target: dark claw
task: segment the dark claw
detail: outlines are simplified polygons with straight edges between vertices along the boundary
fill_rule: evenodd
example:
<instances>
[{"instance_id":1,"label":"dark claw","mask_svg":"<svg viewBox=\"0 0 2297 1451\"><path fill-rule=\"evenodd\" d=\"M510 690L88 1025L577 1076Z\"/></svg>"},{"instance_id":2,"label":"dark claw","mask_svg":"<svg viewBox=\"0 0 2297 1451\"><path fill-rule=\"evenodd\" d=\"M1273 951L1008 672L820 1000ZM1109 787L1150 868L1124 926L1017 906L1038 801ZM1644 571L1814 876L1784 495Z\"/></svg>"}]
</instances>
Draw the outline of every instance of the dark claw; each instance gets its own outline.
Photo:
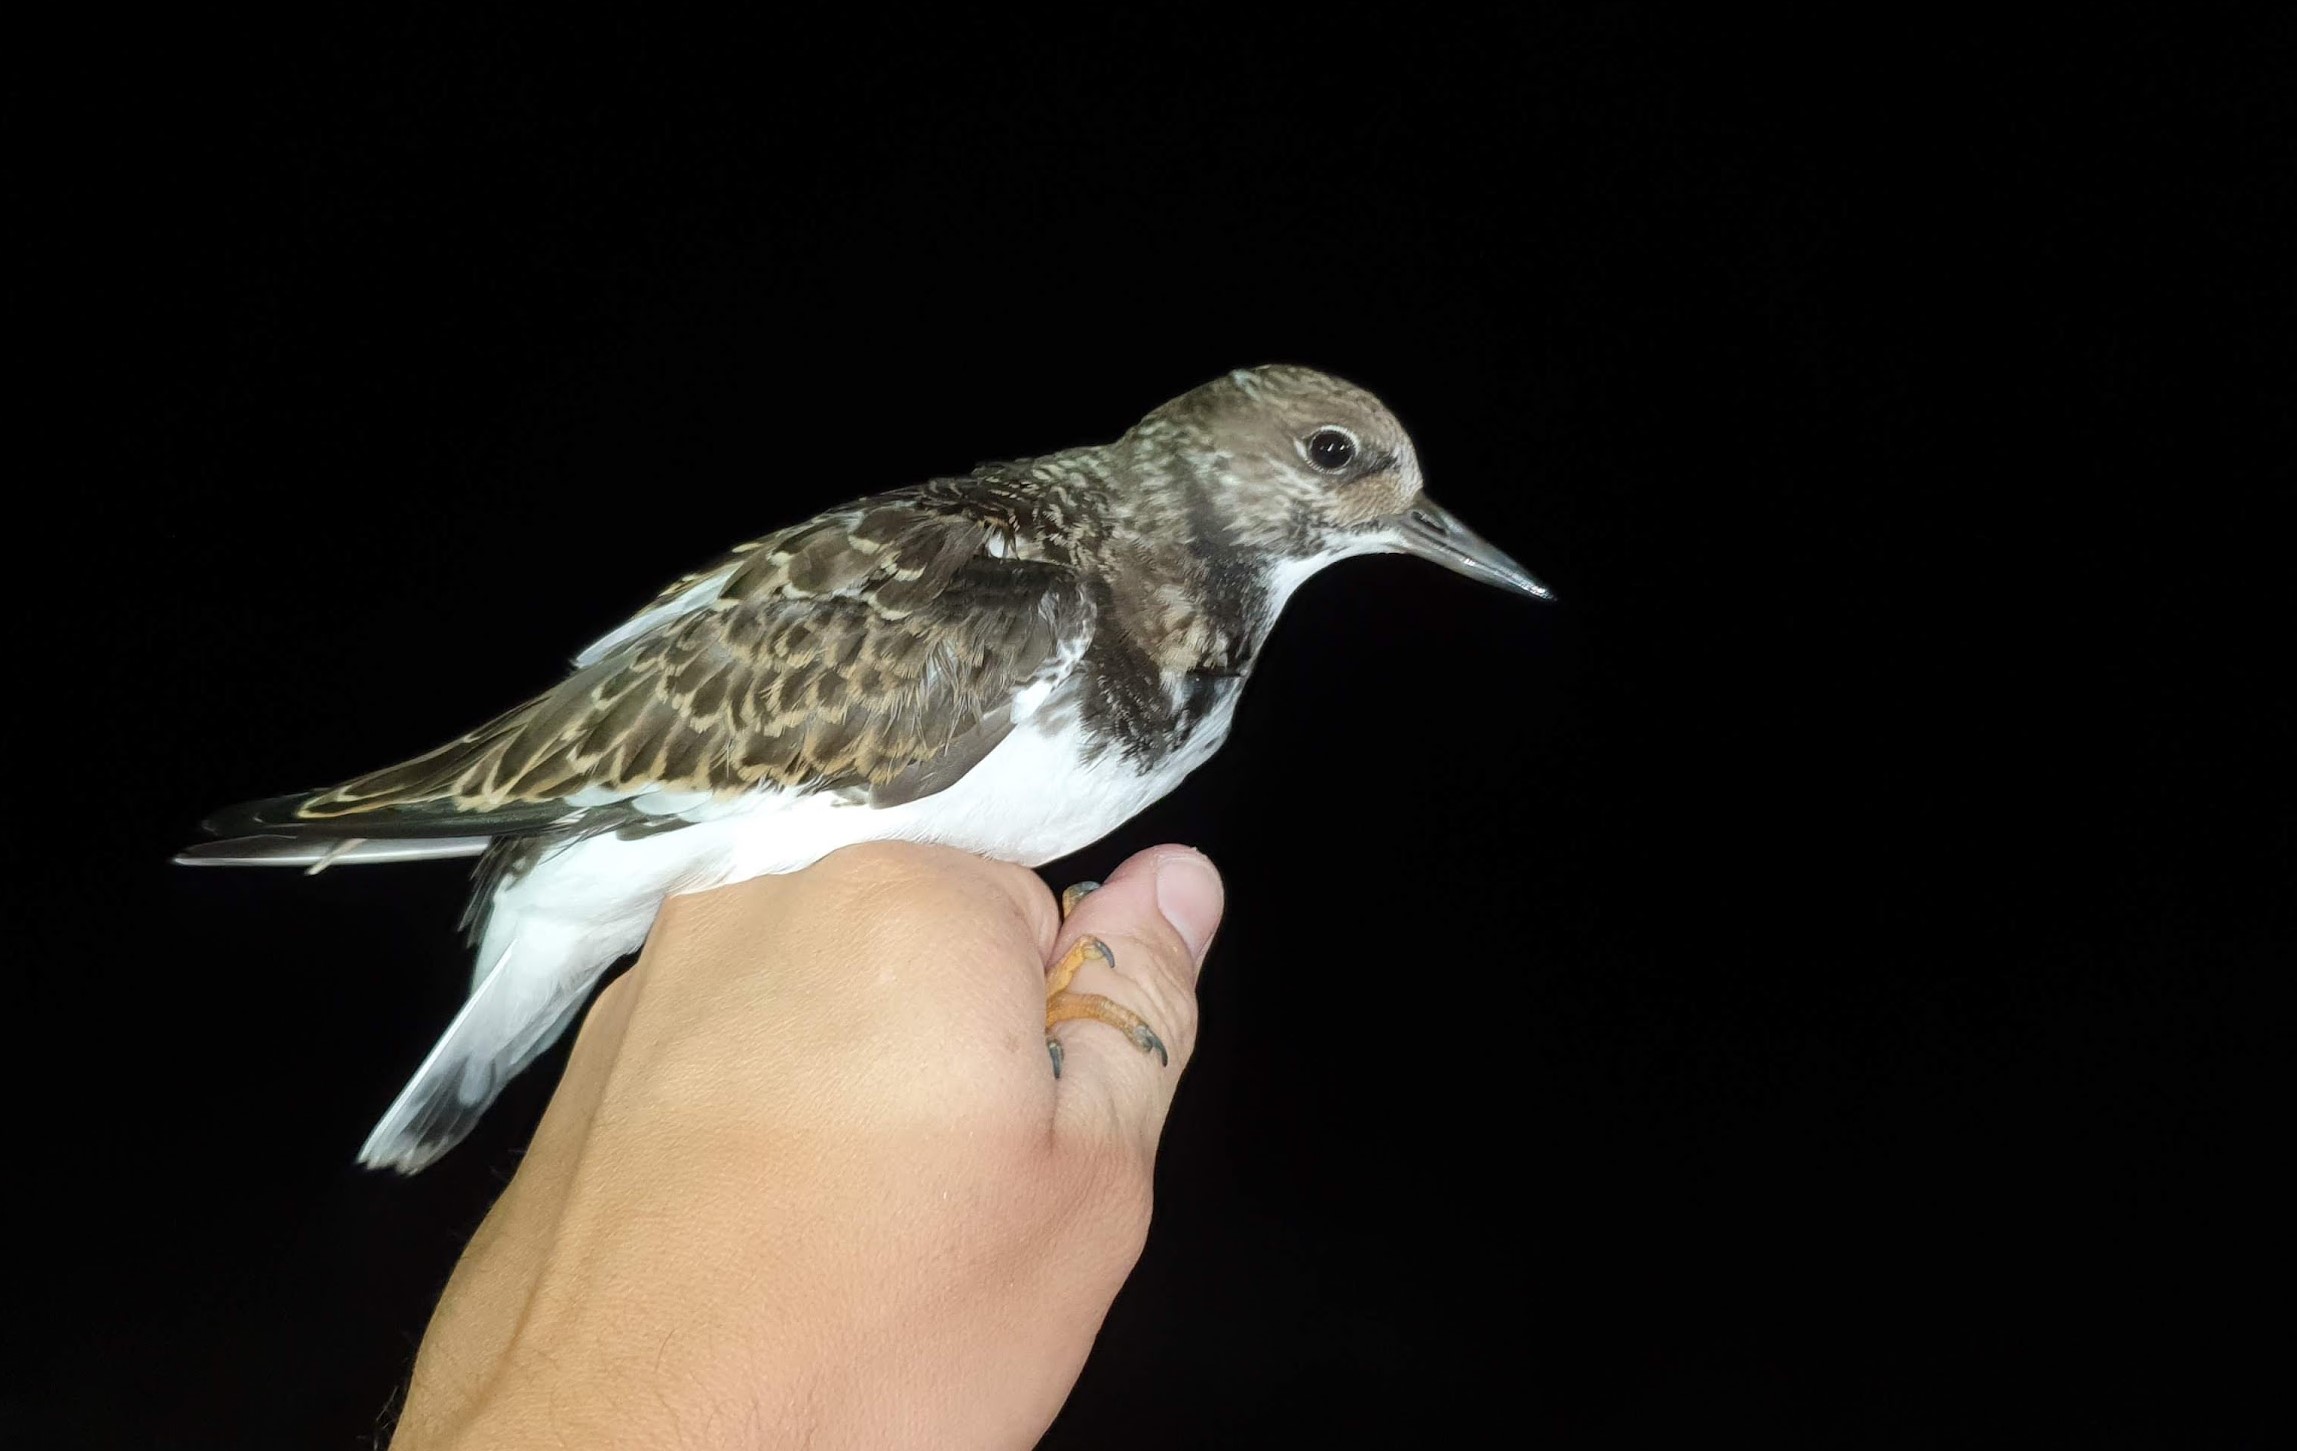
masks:
<instances>
[{"instance_id":1,"label":"dark claw","mask_svg":"<svg viewBox=\"0 0 2297 1451\"><path fill-rule=\"evenodd\" d=\"M1064 1064L1064 1050L1059 1040L1049 1034L1046 1039L1046 1045L1051 1062L1053 1075L1057 1081L1061 1078Z\"/></svg>"},{"instance_id":2,"label":"dark claw","mask_svg":"<svg viewBox=\"0 0 2297 1451\"><path fill-rule=\"evenodd\" d=\"M1071 914L1082 899L1100 888L1102 883L1096 881L1088 880L1075 883L1064 889L1061 895L1060 906L1061 914L1064 920Z\"/></svg>"},{"instance_id":3,"label":"dark claw","mask_svg":"<svg viewBox=\"0 0 2297 1451\"><path fill-rule=\"evenodd\" d=\"M1161 1066L1169 1067L1169 1055L1165 1046L1154 1032L1144 1024L1133 1030L1130 1036L1136 1047L1145 1054L1152 1051L1159 1057Z\"/></svg>"}]
</instances>

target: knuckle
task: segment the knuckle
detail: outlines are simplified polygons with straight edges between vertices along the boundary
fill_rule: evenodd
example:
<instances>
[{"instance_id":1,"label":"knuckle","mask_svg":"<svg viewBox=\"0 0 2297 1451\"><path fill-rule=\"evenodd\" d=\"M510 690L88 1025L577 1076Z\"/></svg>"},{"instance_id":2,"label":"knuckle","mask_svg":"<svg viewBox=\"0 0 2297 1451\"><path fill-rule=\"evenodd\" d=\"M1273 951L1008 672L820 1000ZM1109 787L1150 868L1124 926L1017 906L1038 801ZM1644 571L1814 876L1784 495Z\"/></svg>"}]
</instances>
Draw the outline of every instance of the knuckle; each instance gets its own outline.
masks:
<instances>
[{"instance_id":1,"label":"knuckle","mask_svg":"<svg viewBox=\"0 0 2297 1451\"><path fill-rule=\"evenodd\" d=\"M896 922L940 922L971 917L1041 942L1050 936L1054 910L1041 883L1029 871L947 848L900 841L878 841L842 849L822 861L850 913Z\"/></svg>"},{"instance_id":2,"label":"knuckle","mask_svg":"<svg viewBox=\"0 0 2297 1451\"><path fill-rule=\"evenodd\" d=\"M845 847L829 854L807 871L844 892L867 896L911 886L930 879L938 862L932 849L904 841L878 840Z\"/></svg>"},{"instance_id":3,"label":"knuckle","mask_svg":"<svg viewBox=\"0 0 2297 1451\"><path fill-rule=\"evenodd\" d=\"M1014 929L1034 943L1040 953L1050 946L1060 925L1058 909L1050 892L1033 872L1011 864L975 859L983 870L983 894L993 896L1006 920Z\"/></svg>"}]
</instances>

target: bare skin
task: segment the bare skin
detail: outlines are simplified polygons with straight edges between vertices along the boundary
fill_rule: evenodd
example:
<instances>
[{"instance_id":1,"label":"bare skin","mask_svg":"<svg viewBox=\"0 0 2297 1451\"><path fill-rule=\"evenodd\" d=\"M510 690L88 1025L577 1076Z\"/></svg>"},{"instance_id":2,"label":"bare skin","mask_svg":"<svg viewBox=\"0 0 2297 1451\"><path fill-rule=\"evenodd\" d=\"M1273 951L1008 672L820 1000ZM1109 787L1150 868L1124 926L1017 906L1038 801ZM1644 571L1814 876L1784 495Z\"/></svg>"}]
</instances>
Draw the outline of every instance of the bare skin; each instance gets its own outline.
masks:
<instances>
[{"instance_id":1,"label":"bare skin","mask_svg":"<svg viewBox=\"0 0 2297 1451\"><path fill-rule=\"evenodd\" d=\"M1196 1039L1194 979L1222 909L1218 874L1194 851L1164 846L1133 857L1065 921L1034 874L944 849L880 843L839 852L807 871L670 900L639 963L594 1005L530 1152L454 1271L422 1346L394 1447L1029 1447L1053 1420L1145 1239L1156 1141ZM1089 935L1110 949L1077 965L1074 986L1157 1026L1170 1068L1102 1019L1061 1022L1062 1075L1047 1064L1047 972Z\"/></svg>"}]
</instances>

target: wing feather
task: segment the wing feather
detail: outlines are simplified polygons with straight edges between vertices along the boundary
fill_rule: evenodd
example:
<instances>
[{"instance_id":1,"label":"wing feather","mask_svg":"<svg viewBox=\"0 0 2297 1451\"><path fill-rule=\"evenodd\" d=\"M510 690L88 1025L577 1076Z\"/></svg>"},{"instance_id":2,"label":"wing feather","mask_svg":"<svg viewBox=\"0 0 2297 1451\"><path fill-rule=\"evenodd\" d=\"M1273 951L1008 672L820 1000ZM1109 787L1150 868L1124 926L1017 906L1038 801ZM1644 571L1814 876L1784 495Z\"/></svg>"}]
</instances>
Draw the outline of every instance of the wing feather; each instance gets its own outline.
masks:
<instances>
[{"instance_id":1,"label":"wing feather","mask_svg":"<svg viewBox=\"0 0 2297 1451\"><path fill-rule=\"evenodd\" d=\"M709 568L671 584L648 607L578 657L578 669L556 688L436 750L313 795L264 803L260 829L374 836L383 825L405 836L566 830L651 793L697 793L721 799L768 786L848 790L884 805L932 793L955 781L1016 724L1015 701L1033 702L1076 665L1094 609L1075 571L1060 561L1022 558L947 494L915 490L875 498L745 545Z\"/></svg>"}]
</instances>

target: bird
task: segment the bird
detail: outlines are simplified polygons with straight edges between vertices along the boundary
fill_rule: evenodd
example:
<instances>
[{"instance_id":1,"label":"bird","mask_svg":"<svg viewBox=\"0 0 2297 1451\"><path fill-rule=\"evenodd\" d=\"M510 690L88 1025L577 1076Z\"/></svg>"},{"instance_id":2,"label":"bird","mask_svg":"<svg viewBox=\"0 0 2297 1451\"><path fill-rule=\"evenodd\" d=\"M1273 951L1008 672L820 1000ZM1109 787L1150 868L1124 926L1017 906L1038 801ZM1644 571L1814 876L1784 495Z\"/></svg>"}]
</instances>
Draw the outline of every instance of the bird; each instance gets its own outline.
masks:
<instances>
[{"instance_id":1,"label":"bird","mask_svg":"<svg viewBox=\"0 0 2297 1451\"><path fill-rule=\"evenodd\" d=\"M1259 652L1296 587L1335 561L1378 552L1410 554L1525 597L1554 597L1534 576L1427 496L1413 440L1370 391L1303 365L1238 368L1158 406L1114 442L999 463L860 498L749 542L668 587L576 656L561 683L434 750L323 789L267 798L218 811L179 863L305 867L477 856L464 928L475 952L469 997L358 1152L361 1164L414 1174L461 1141L507 1083L565 1031L607 969L642 944L665 898L805 867L838 848L874 839L935 843L1033 868L1086 847L1167 794L1220 748ZM1154 1027L1110 1000L1068 990L1079 965L1110 950L1086 937L1048 975L1046 1040L1060 1072L1059 1022L1098 1020L1163 1058Z\"/></svg>"}]
</instances>

